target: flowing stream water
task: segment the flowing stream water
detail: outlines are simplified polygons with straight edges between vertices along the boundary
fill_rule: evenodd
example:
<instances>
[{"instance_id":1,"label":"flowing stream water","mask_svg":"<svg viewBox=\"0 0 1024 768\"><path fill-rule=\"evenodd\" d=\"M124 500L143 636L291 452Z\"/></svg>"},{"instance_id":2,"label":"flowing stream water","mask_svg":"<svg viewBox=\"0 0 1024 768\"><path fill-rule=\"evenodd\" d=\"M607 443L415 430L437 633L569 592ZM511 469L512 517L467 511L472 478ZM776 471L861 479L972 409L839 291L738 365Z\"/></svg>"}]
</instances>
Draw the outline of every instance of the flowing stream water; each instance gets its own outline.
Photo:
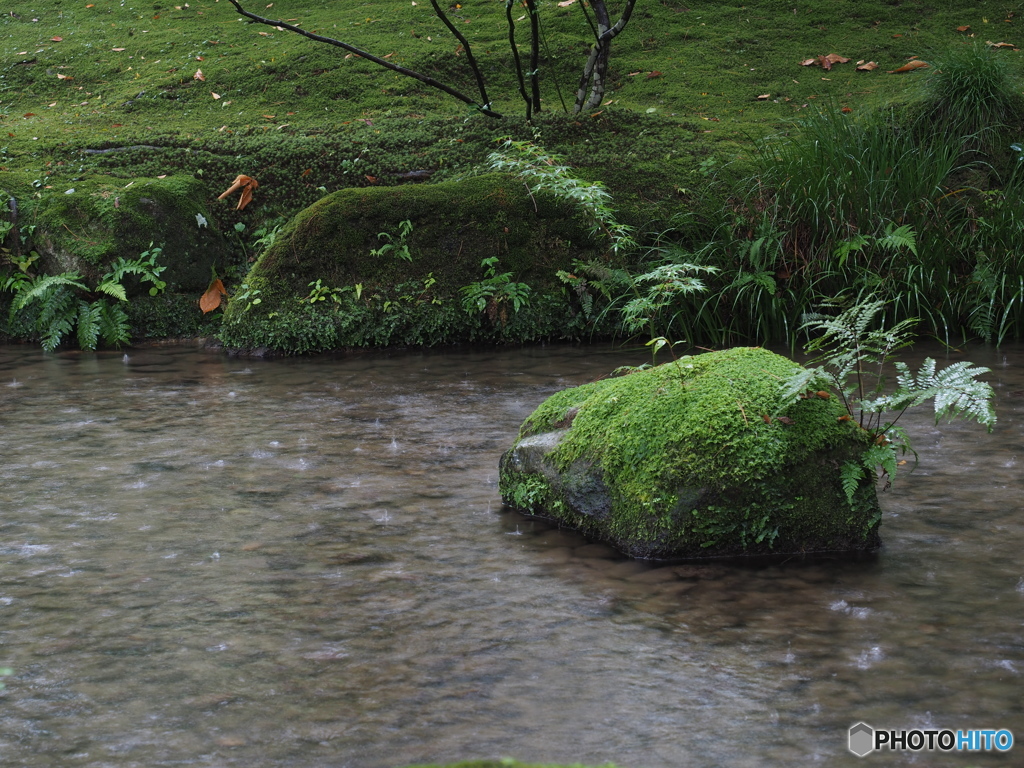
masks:
<instances>
[{"instance_id":1,"label":"flowing stream water","mask_svg":"<svg viewBox=\"0 0 1024 768\"><path fill-rule=\"evenodd\" d=\"M641 360L641 353L608 347L381 353L270 361L241 360L183 345L91 354L0 347L0 667L12 670L0 695L0 764L27 768L199 766L374 768L509 755L528 761L616 763L623 768L863 766L846 748L847 729L859 720L880 728L1007 728L1024 741L1024 524L1021 474L1024 346L977 347L949 356L991 366L1000 420L993 434L965 422L935 426L928 411L904 418L922 460L884 495L883 549L875 559L738 565L718 563L663 564L627 561L608 548L503 509L497 490L497 462L526 416L549 394ZM1008 753L907 753L868 757L878 765L1024 765L1023 742Z\"/></svg>"}]
</instances>

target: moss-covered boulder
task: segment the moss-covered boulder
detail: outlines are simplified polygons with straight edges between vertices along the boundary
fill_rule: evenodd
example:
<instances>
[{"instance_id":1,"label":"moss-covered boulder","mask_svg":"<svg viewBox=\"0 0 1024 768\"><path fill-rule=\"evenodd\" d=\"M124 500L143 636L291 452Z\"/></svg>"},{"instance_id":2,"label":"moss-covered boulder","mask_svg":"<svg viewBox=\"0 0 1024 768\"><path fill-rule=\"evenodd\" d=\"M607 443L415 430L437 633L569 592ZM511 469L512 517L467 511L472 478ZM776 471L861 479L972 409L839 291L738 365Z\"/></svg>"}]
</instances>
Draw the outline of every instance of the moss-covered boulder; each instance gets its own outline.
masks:
<instances>
[{"instance_id":1,"label":"moss-covered boulder","mask_svg":"<svg viewBox=\"0 0 1024 768\"><path fill-rule=\"evenodd\" d=\"M267 347L285 352L301 352L351 346L452 343L470 340L521 340L568 335L577 321L557 272L572 269L573 260L599 255L577 207L542 194L531 195L520 181L504 174L489 174L452 182L346 189L327 196L292 219L252 269L243 288L235 293L225 314L222 337L228 348ZM461 289L474 284L483 285L482 303L466 308Z\"/></svg>"},{"instance_id":2,"label":"moss-covered boulder","mask_svg":"<svg viewBox=\"0 0 1024 768\"><path fill-rule=\"evenodd\" d=\"M30 179L23 174L0 173L0 196L4 204L4 218L14 224L7 241L8 249L33 249L41 256L33 270L52 274L77 271L93 284L119 256L131 261L152 246L163 248L158 263L167 268L161 275L169 292L202 293L211 281L211 267L225 261L230 245L219 231L208 206L209 193L204 182L187 175L129 180L93 174L59 187L45 184L43 179Z\"/></svg>"},{"instance_id":3,"label":"moss-covered boulder","mask_svg":"<svg viewBox=\"0 0 1024 768\"><path fill-rule=\"evenodd\" d=\"M867 447L866 433L849 420L836 397L815 394L780 409L780 385L799 368L798 364L761 348L738 348L703 354L559 392L543 403L522 425L517 444L500 459L499 487L505 503L523 512L543 516L611 544L630 556L661 559L743 555L870 550L879 547L878 527L881 515L873 483L861 480L850 502L841 482L840 469L844 462L858 459Z\"/></svg>"}]
</instances>

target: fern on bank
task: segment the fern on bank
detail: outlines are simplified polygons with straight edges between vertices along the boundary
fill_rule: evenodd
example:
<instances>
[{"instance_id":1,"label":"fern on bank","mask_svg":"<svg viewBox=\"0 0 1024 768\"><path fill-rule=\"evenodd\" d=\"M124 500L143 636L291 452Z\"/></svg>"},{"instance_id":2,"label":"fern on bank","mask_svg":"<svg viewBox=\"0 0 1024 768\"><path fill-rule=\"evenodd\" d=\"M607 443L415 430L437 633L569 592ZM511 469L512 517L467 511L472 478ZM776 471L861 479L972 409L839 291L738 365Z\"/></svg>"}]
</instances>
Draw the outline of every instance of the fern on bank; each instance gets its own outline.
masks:
<instances>
[{"instance_id":1,"label":"fern on bank","mask_svg":"<svg viewBox=\"0 0 1024 768\"><path fill-rule=\"evenodd\" d=\"M100 341L110 346L119 346L130 341L130 328L127 314L120 305L128 301L124 278L134 275L151 284L150 295L157 295L167 284L158 278L165 268L155 263L162 249L152 247L134 260L119 258L99 280L94 289L90 290L81 274L73 271L55 275L30 275L27 271L28 264L17 264L18 270L2 281L3 289L14 293L8 320L11 324L17 314L34 304L38 305L35 327L40 335L41 346L47 351L54 351L74 330L79 347L85 350L95 350Z\"/></svg>"}]
</instances>

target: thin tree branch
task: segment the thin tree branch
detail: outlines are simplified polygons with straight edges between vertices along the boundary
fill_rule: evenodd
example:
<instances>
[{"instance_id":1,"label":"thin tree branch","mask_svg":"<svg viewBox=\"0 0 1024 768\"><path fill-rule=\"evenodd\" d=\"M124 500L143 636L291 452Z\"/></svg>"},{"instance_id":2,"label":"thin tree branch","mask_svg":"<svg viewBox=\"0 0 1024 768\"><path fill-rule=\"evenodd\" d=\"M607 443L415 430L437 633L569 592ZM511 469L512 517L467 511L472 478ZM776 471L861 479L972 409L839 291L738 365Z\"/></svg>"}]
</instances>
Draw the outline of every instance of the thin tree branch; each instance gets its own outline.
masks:
<instances>
[{"instance_id":1,"label":"thin tree branch","mask_svg":"<svg viewBox=\"0 0 1024 768\"><path fill-rule=\"evenodd\" d=\"M484 79L482 74L473 55L470 44L466 38L448 18L442 10L436 0L430 0L435 13L449 29L462 45L466 53L468 61L473 72L484 103L484 107L489 107L490 101L487 95Z\"/></svg>"},{"instance_id":2,"label":"thin tree branch","mask_svg":"<svg viewBox=\"0 0 1024 768\"><path fill-rule=\"evenodd\" d=\"M393 63L361 50L347 43L328 37L309 32L280 20L272 20L252 13L244 9L237 0L229 0L239 13L254 22L288 30L312 40L341 48L381 66L403 75L417 80L429 86L442 91L462 102L474 107L488 117L501 118L502 114L492 111L486 103L482 105L459 91L428 76Z\"/></svg>"},{"instance_id":3,"label":"thin tree branch","mask_svg":"<svg viewBox=\"0 0 1024 768\"><path fill-rule=\"evenodd\" d=\"M531 70L529 74L531 86L531 94L534 110L539 112L541 108L541 103L539 83L539 76L540 38L538 10L536 6L536 0L524 0L530 17L531 33Z\"/></svg>"},{"instance_id":4,"label":"thin tree branch","mask_svg":"<svg viewBox=\"0 0 1024 768\"><path fill-rule=\"evenodd\" d=\"M520 94L526 104L526 118L528 122L532 117L532 102L527 92L520 58L515 40L515 26L512 15L512 11L514 0L506 0L506 13L508 28L508 36L510 48L513 56L519 87Z\"/></svg>"}]
</instances>

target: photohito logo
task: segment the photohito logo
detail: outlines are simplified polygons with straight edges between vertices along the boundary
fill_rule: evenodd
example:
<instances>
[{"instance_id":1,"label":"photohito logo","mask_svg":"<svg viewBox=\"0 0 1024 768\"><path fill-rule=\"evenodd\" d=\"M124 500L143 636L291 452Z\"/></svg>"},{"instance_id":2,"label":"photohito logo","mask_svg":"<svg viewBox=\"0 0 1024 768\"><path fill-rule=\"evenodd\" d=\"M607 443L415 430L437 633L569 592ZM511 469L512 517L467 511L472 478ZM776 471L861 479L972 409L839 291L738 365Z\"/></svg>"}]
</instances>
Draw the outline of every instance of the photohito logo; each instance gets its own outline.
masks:
<instances>
[{"instance_id":1,"label":"photohito logo","mask_svg":"<svg viewBox=\"0 0 1024 768\"><path fill-rule=\"evenodd\" d=\"M905 751L994 751L1005 752L1012 748L1014 741L1012 733L1005 729L979 729L951 731L947 729L881 730L859 721L848 730L848 749L860 758L874 751L883 749Z\"/></svg>"}]
</instances>

